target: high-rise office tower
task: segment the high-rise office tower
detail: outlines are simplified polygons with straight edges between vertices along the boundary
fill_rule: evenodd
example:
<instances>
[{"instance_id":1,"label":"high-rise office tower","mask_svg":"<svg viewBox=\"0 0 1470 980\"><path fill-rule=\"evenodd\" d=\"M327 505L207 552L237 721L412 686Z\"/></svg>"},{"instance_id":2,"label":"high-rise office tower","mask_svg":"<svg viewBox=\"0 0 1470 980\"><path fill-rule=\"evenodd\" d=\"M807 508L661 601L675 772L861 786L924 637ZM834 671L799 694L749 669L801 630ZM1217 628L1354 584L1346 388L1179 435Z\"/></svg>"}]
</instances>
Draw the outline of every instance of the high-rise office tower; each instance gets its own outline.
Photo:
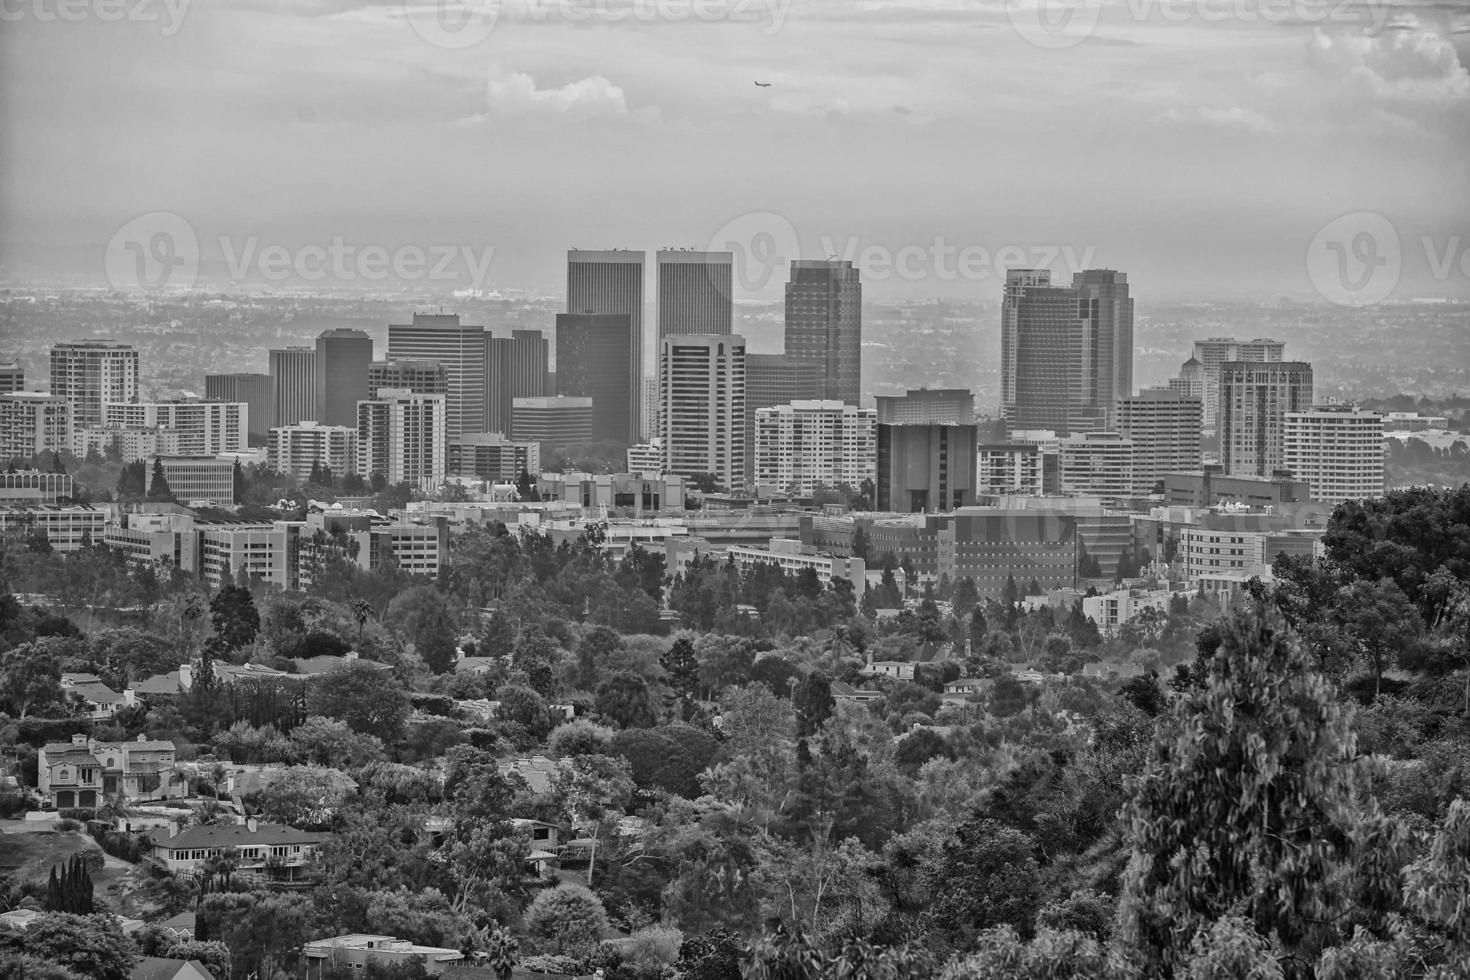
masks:
<instances>
[{"instance_id":1,"label":"high-rise office tower","mask_svg":"<svg viewBox=\"0 0 1470 980\"><path fill-rule=\"evenodd\" d=\"M407 482L427 491L443 483L446 473L448 445L446 395L418 395L408 389L380 389L372 398L358 402L357 433L357 472L367 478L379 473L391 484Z\"/></svg>"},{"instance_id":2,"label":"high-rise office tower","mask_svg":"<svg viewBox=\"0 0 1470 980\"><path fill-rule=\"evenodd\" d=\"M592 397L594 404L594 440L609 440L631 444L638 441L637 424L631 410L635 393L629 389L634 375L631 368L635 354L632 322L627 314L559 314L556 319L557 394Z\"/></svg>"},{"instance_id":3,"label":"high-rise office tower","mask_svg":"<svg viewBox=\"0 0 1470 980\"><path fill-rule=\"evenodd\" d=\"M265 437L275 424L271 377L267 374L245 373L207 374L205 378L205 394L207 399L229 402L244 402L248 408L248 435Z\"/></svg>"},{"instance_id":4,"label":"high-rise office tower","mask_svg":"<svg viewBox=\"0 0 1470 980\"><path fill-rule=\"evenodd\" d=\"M311 420L317 409L316 389L315 348L300 347L269 350L269 372L272 387L273 421L276 425L293 425L304 420Z\"/></svg>"},{"instance_id":5,"label":"high-rise office tower","mask_svg":"<svg viewBox=\"0 0 1470 980\"><path fill-rule=\"evenodd\" d=\"M25 381L24 370L19 362L13 361L9 362L0 362L0 394L25 390Z\"/></svg>"},{"instance_id":6,"label":"high-rise office tower","mask_svg":"<svg viewBox=\"0 0 1470 980\"><path fill-rule=\"evenodd\" d=\"M785 351L787 358L819 364L823 375L823 390L810 396L858 405L861 395L861 310L862 290L859 272L850 261L826 260L794 260L791 264L790 280L785 287Z\"/></svg>"},{"instance_id":7,"label":"high-rise office tower","mask_svg":"<svg viewBox=\"0 0 1470 980\"><path fill-rule=\"evenodd\" d=\"M1052 285L1049 270L1008 270L1002 309L1002 402L1010 431L1047 429L1065 435L1073 432L1102 431L1111 426L1117 399L1132 391L1133 307L1126 275L1112 270L1086 270L1075 274L1070 287Z\"/></svg>"},{"instance_id":8,"label":"high-rise office tower","mask_svg":"<svg viewBox=\"0 0 1470 980\"><path fill-rule=\"evenodd\" d=\"M661 407L660 416L666 463L664 472L687 477L709 474L722 486L733 489L743 484L746 466L745 338L731 334L690 334L666 336L661 343L660 374Z\"/></svg>"},{"instance_id":9,"label":"high-rise office tower","mask_svg":"<svg viewBox=\"0 0 1470 980\"><path fill-rule=\"evenodd\" d=\"M431 360L398 359L371 362L368 371L368 387L370 392L375 392L382 388L409 389L416 394L447 394L447 372L443 363Z\"/></svg>"},{"instance_id":10,"label":"high-rise office tower","mask_svg":"<svg viewBox=\"0 0 1470 980\"><path fill-rule=\"evenodd\" d=\"M624 250L573 250L567 252L568 269L566 314L626 314L630 319L633 348L629 382L631 423L635 434L641 436L644 431L643 381L645 372L644 297L644 252Z\"/></svg>"},{"instance_id":11,"label":"high-rise office tower","mask_svg":"<svg viewBox=\"0 0 1470 980\"><path fill-rule=\"evenodd\" d=\"M878 424L914 424L969 425L975 422L974 394L967 389L922 389L910 389L904 396L880 396L875 399Z\"/></svg>"},{"instance_id":12,"label":"high-rise office tower","mask_svg":"<svg viewBox=\"0 0 1470 980\"><path fill-rule=\"evenodd\" d=\"M373 343L368 334L356 329L338 328L325 331L316 338L315 379L316 404L315 420L325 425L347 426L355 423L357 402L369 397L368 374L373 358Z\"/></svg>"},{"instance_id":13,"label":"high-rise office tower","mask_svg":"<svg viewBox=\"0 0 1470 980\"><path fill-rule=\"evenodd\" d=\"M50 352L51 395L66 399L71 407L71 425L77 430L102 424L104 404L111 402L136 402L139 398L139 354L131 345L102 341L78 341L57 343Z\"/></svg>"},{"instance_id":14,"label":"high-rise office tower","mask_svg":"<svg viewBox=\"0 0 1470 980\"><path fill-rule=\"evenodd\" d=\"M1313 372L1308 362L1259 362L1227 361L1220 365L1220 410L1221 462L1227 475L1271 477L1284 467L1284 427L1287 413L1307 411L1313 402Z\"/></svg>"},{"instance_id":15,"label":"high-rise office tower","mask_svg":"<svg viewBox=\"0 0 1470 980\"><path fill-rule=\"evenodd\" d=\"M1207 430L1215 431L1218 425L1221 367L1227 361L1276 363L1284 359L1284 342L1263 338L1243 340L1233 338L1216 337L1194 342L1194 359L1202 366L1204 383L1204 425Z\"/></svg>"},{"instance_id":16,"label":"high-rise office tower","mask_svg":"<svg viewBox=\"0 0 1470 980\"><path fill-rule=\"evenodd\" d=\"M917 389L904 396L880 397L876 411L876 509L908 512L945 511L975 503L978 429L974 422L973 395L964 389Z\"/></svg>"},{"instance_id":17,"label":"high-rise office tower","mask_svg":"<svg viewBox=\"0 0 1470 980\"><path fill-rule=\"evenodd\" d=\"M1138 395L1121 398L1118 405L1117 430L1133 442L1134 493L1151 494L1158 488L1162 493L1162 482L1168 473L1198 472L1202 465L1203 403L1198 397L1190 397L1171 389L1143 389Z\"/></svg>"},{"instance_id":18,"label":"high-rise office tower","mask_svg":"<svg viewBox=\"0 0 1470 980\"><path fill-rule=\"evenodd\" d=\"M787 404L755 410L754 471L756 484L802 495L812 495L817 488L847 486L856 491L865 480L875 478L876 411L834 400L797 400Z\"/></svg>"},{"instance_id":19,"label":"high-rise office tower","mask_svg":"<svg viewBox=\"0 0 1470 980\"><path fill-rule=\"evenodd\" d=\"M657 315L659 340L671 335L730 335L733 329L732 290L733 253L686 250L661 250L657 254L658 300Z\"/></svg>"},{"instance_id":20,"label":"high-rise office tower","mask_svg":"<svg viewBox=\"0 0 1470 980\"><path fill-rule=\"evenodd\" d=\"M1206 403L1207 387L1204 367L1198 359L1191 357L1182 363L1179 375L1170 379L1167 384L1168 389L1176 392L1184 397L1198 399L1202 405L1202 411L1209 411Z\"/></svg>"},{"instance_id":21,"label":"high-rise office tower","mask_svg":"<svg viewBox=\"0 0 1470 980\"><path fill-rule=\"evenodd\" d=\"M514 399L511 428L515 433L515 441L536 443L553 446L564 446L587 442L593 439L595 411L592 397L559 395L522 397Z\"/></svg>"},{"instance_id":22,"label":"high-rise office tower","mask_svg":"<svg viewBox=\"0 0 1470 980\"><path fill-rule=\"evenodd\" d=\"M1334 504L1349 500L1360 500L1381 496L1385 489L1385 449L1383 435L1383 417L1374 412L1358 410L1351 405L1325 405L1286 414L1283 441L1283 462L1294 478L1308 483L1312 500Z\"/></svg>"},{"instance_id":23,"label":"high-rise office tower","mask_svg":"<svg viewBox=\"0 0 1470 980\"><path fill-rule=\"evenodd\" d=\"M510 434L513 427L513 408L515 399L544 397L548 395L549 343L543 332L532 330L514 330L509 338L487 337L486 389L485 394L486 412L483 431Z\"/></svg>"},{"instance_id":24,"label":"high-rise office tower","mask_svg":"<svg viewBox=\"0 0 1470 980\"><path fill-rule=\"evenodd\" d=\"M486 431L486 382L488 335L483 326L462 324L458 314L421 314L415 313L410 324L389 325L387 356L389 360L431 360L444 364L446 375L446 423L450 437L469 432Z\"/></svg>"}]
</instances>

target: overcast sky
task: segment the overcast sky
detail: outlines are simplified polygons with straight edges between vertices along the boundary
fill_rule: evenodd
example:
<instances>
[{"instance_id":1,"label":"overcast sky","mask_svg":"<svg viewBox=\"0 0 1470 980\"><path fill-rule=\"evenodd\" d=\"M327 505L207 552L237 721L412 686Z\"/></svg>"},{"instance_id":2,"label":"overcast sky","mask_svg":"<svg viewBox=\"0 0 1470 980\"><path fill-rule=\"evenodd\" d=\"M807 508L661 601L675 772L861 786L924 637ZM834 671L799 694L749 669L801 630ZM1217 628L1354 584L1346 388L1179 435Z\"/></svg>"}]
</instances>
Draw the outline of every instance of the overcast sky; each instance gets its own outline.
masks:
<instances>
[{"instance_id":1,"label":"overcast sky","mask_svg":"<svg viewBox=\"0 0 1470 980\"><path fill-rule=\"evenodd\" d=\"M143 213L174 212L197 234L207 275L220 273L220 248L329 246L495 249L486 288L559 290L566 248L724 247L721 239L798 234L803 255L909 252L904 273L873 271L870 290L998 299L999 283L987 256L1008 245L1047 261L1056 248L1129 273L1139 297L1308 295L1308 243L1333 218L1362 211L1385 215L1400 238L1404 266L1399 295L1467 294L1466 272L1453 262L1470 244L1470 14L1463 3L1348 6L1341 0L1222 0L1196 5L1127 0L1082 7L1064 32L1038 34L1003 0L701 0L699 15L671 0L504 0L456 33L441 29L434 10L347 0L194 0L178 22L162 0L77 0L84 15L76 23L53 18L58 0L0 0L0 276L16 278L62 270L104 281L103 251L119 228ZM949 277L956 259L917 259L938 240L971 251L969 273ZM95 14L114 2L130 14L122 23ZM1434 279L1423 238L1435 256L1451 270Z\"/></svg>"}]
</instances>

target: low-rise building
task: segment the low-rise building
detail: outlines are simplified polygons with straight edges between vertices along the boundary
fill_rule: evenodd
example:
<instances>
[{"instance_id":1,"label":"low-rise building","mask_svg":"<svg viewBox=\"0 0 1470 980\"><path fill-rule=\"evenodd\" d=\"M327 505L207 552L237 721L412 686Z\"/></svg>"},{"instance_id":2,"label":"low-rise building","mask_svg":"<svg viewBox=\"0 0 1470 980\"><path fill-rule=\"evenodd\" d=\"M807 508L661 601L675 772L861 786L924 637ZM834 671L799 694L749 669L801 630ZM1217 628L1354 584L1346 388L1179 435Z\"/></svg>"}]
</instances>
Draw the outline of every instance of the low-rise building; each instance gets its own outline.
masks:
<instances>
[{"instance_id":1,"label":"low-rise building","mask_svg":"<svg viewBox=\"0 0 1470 980\"><path fill-rule=\"evenodd\" d=\"M1146 609L1152 609L1167 617L1173 593L1168 590L1124 589L1101 595L1082 598L1083 613L1093 620L1102 634L1112 636L1121 627Z\"/></svg>"},{"instance_id":2,"label":"low-rise building","mask_svg":"<svg viewBox=\"0 0 1470 980\"><path fill-rule=\"evenodd\" d=\"M234 504L234 460L209 457L156 456L146 462L150 489L155 464L161 465L163 474L174 497L180 503L206 506L227 507Z\"/></svg>"},{"instance_id":3,"label":"low-rise building","mask_svg":"<svg viewBox=\"0 0 1470 980\"><path fill-rule=\"evenodd\" d=\"M171 741L152 741L142 737L130 742L99 742L79 733L68 742L46 743L38 752L38 791L48 804L58 809L99 806L110 797L120 796L131 802L183 797L186 792L185 782L176 770L175 744Z\"/></svg>"},{"instance_id":4,"label":"low-rise building","mask_svg":"<svg viewBox=\"0 0 1470 980\"><path fill-rule=\"evenodd\" d=\"M61 685L63 692L75 698L86 707L88 717L94 720L106 720L112 718L120 706L136 704L136 700L128 693L120 694L111 689L95 674L71 672L64 672L61 677Z\"/></svg>"},{"instance_id":5,"label":"low-rise building","mask_svg":"<svg viewBox=\"0 0 1470 980\"><path fill-rule=\"evenodd\" d=\"M77 551L104 540L108 514L105 510L88 505L40 505L27 507L0 509L0 533L16 533L35 538L44 538L54 552L68 553Z\"/></svg>"},{"instance_id":6,"label":"low-rise building","mask_svg":"<svg viewBox=\"0 0 1470 980\"><path fill-rule=\"evenodd\" d=\"M305 964L305 980L315 980L326 975L328 970L342 967L361 972L369 965L392 967L417 963L433 976L444 973L465 959L460 950L419 945L390 936L363 934L352 934L307 942L303 949Z\"/></svg>"},{"instance_id":7,"label":"low-rise building","mask_svg":"<svg viewBox=\"0 0 1470 980\"><path fill-rule=\"evenodd\" d=\"M173 824L169 836L152 839L151 856L172 874L197 874L203 871L206 862L231 849L237 858L236 875L257 877L268 883L292 882L307 879L327 835L278 824L261 824L252 819L242 824L195 825L178 832Z\"/></svg>"},{"instance_id":8,"label":"low-rise building","mask_svg":"<svg viewBox=\"0 0 1470 980\"><path fill-rule=\"evenodd\" d=\"M0 504L6 505L23 504L37 504L54 505L73 497L74 493L72 477L68 473L48 472L36 469L19 470L0 472Z\"/></svg>"}]
</instances>

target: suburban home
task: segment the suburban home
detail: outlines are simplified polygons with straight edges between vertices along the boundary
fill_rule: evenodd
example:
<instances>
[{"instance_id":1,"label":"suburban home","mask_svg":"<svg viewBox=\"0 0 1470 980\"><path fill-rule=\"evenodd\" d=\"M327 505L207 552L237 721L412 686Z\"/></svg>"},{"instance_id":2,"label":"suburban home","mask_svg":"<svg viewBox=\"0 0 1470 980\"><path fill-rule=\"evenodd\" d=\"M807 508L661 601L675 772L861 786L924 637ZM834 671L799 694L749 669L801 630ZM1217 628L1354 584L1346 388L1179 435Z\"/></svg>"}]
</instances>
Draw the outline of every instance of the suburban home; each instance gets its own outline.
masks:
<instances>
[{"instance_id":1,"label":"suburban home","mask_svg":"<svg viewBox=\"0 0 1470 980\"><path fill-rule=\"evenodd\" d=\"M186 941L194 939L197 925L196 913L192 911L184 911L155 924L158 928L177 940Z\"/></svg>"},{"instance_id":2,"label":"suburban home","mask_svg":"<svg viewBox=\"0 0 1470 980\"><path fill-rule=\"evenodd\" d=\"M270 883L288 883L308 879L308 867L313 864L327 835L276 824L259 824L253 819L242 824L193 826L181 831L174 830L169 836L152 838L151 856L172 873L192 875L202 872L207 861L233 848L238 860L235 875L254 875Z\"/></svg>"},{"instance_id":3,"label":"suburban home","mask_svg":"<svg viewBox=\"0 0 1470 980\"><path fill-rule=\"evenodd\" d=\"M1086 663L1082 669L1082 677L1103 680L1113 678L1124 680L1143 675L1145 671L1144 666L1134 663L1112 662L1103 662Z\"/></svg>"},{"instance_id":4,"label":"suburban home","mask_svg":"<svg viewBox=\"0 0 1470 980\"><path fill-rule=\"evenodd\" d=\"M12 931L25 931L33 922L44 913L37 910L26 908L22 908L0 913L0 929Z\"/></svg>"},{"instance_id":5,"label":"suburban home","mask_svg":"<svg viewBox=\"0 0 1470 980\"><path fill-rule=\"evenodd\" d=\"M515 828L526 833L531 843L531 849L526 858L526 872L540 878L548 877L553 871L558 851L559 831L556 825L531 819L519 818L510 821Z\"/></svg>"},{"instance_id":6,"label":"suburban home","mask_svg":"<svg viewBox=\"0 0 1470 980\"><path fill-rule=\"evenodd\" d=\"M497 669L500 658L479 656L461 656L455 662L454 669L457 674L466 674L482 676Z\"/></svg>"},{"instance_id":7,"label":"suburban home","mask_svg":"<svg viewBox=\"0 0 1470 980\"><path fill-rule=\"evenodd\" d=\"M150 741L142 736L132 742L99 742L79 733L70 742L48 743L41 748L38 757L38 792L48 804L58 809L97 807L111 797L119 795L130 802L184 797L187 791L186 782L175 766L175 744L171 741Z\"/></svg>"},{"instance_id":8,"label":"suburban home","mask_svg":"<svg viewBox=\"0 0 1470 980\"><path fill-rule=\"evenodd\" d=\"M187 960L159 957L142 957L134 967L130 975L130 980L216 980L214 975L200 960Z\"/></svg>"},{"instance_id":9,"label":"suburban home","mask_svg":"<svg viewBox=\"0 0 1470 980\"><path fill-rule=\"evenodd\" d=\"M913 680L915 673L915 664L910 662L886 660L869 662L860 672L869 676L882 676L900 680Z\"/></svg>"},{"instance_id":10,"label":"suburban home","mask_svg":"<svg viewBox=\"0 0 1470 980\"><path fill-rule=\"evenodd\" d=\"M833 681L830 685L830 693L835 700L856 703L866 703L880 700L883 696L882 692L868 689L858 689L842 681Z\"/></svg>"},{"instance_id":11,"label":"suburban home","mask_svg":"<svg viewBox=\"0 0 1470 980\"><path fill-rule=\"evenodd\" d=\"M290 661L295 667L296 676L311 678L333 673L351 664L361 663L377 669L387 671L392 669L391 665L371 660L361 659L356 651L350 651L341 656L323 655L307 658L297 658Z\"/></svg>"},{"instance_id":12,"label":"suburban home","mask_svg":"<svg viewBox=\"0 0 1470 980\"><path fill-rule=\"evenodd\" d=\"M119 707L137 703L131 693L120 694L110 689L96 675L87 673L62 673L61 678L61 685L64 692L76 698L85 705L88 717L94 720L104 720L111 719Z\"/></svg>"},{"instance_id":13,"label":"suburban home","mask_svg":"<svg viewBox=\"0 0 1470 980\"><path fill-rule=\"evenodd\" d=\"M129 689L128 695L146 700L177 697L192 690L194 665L184 664L175 670L151 676L135 683ZM268 680L285 679L304 681L309 678L299 674L293 674L260 665L249 663L237 665L217 661L212 665L216 680L222 684L231 684L239 680L260 679Z\"/></svg>"},{"instance_id":14,"label":"suburban home","mask_svg":"<svg viewBox=\"0 0 1470 980\"><path fill-rule=\"evenodd\" d=\"M448 972L451 967L462 963L464 956L459 950L418 945L395 937L363 934L352 934L305 943L303 949L306 980L324 977L331 967L346 966L359 972L371 964L386 967L416 962L422 965L427 972L435 975Z\"/></svg>"}]
</instances>

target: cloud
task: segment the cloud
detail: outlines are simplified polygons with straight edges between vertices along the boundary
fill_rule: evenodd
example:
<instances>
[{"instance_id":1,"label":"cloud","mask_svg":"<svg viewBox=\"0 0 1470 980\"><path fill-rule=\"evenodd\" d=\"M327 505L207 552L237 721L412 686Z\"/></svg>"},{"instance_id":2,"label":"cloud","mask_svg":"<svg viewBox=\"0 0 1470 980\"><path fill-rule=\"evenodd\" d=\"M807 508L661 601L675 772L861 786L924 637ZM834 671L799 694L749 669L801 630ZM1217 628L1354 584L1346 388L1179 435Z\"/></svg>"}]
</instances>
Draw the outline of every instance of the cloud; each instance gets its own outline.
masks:
<instances>
[{"instance_id":1,"label":"cloud","mask_svg":"<svg viewBox=\"0 0 1470 980\"><path fill-rule=\"evenodd\" d=\"M624 90L603 76L597 75L569 82L559 87L538 88L532 76L526 73L492 71L487 81L485 94L488 111L471 117L461 123L479 123L490 119L547 117L558 118L621 117L629 114Z\"/></svg>"},{"instance_id":2,"label":"cloud","mask_svg":"<svg viewBox=\"0 0 1470 980\"><path fill-rule=\"evenodd\" d=\"M1157 121L1172 124L1191 124L1222 128L1237 128L1262 133L1275 131L1276 127L1266 116L1253 109L1232 106L1228 108L1201 106L1188 108L1173 107L1155 117Z\"/></svg>"},{"instance_id":3,"label":"cloud","mask_svg":"<svg viewBox=\"0 0 1470 980\"><path fill-rule=\"evenodd\" d=\"M1378 35L1358 34L1329 35L1318 29L1314 31L1308 49L1310 62L1318 71L1350 86L1360 96L1406 108L1412 105L1470 105L1470 75L1449 37L1408 22Z\"/></svg>"}]
</instances>

